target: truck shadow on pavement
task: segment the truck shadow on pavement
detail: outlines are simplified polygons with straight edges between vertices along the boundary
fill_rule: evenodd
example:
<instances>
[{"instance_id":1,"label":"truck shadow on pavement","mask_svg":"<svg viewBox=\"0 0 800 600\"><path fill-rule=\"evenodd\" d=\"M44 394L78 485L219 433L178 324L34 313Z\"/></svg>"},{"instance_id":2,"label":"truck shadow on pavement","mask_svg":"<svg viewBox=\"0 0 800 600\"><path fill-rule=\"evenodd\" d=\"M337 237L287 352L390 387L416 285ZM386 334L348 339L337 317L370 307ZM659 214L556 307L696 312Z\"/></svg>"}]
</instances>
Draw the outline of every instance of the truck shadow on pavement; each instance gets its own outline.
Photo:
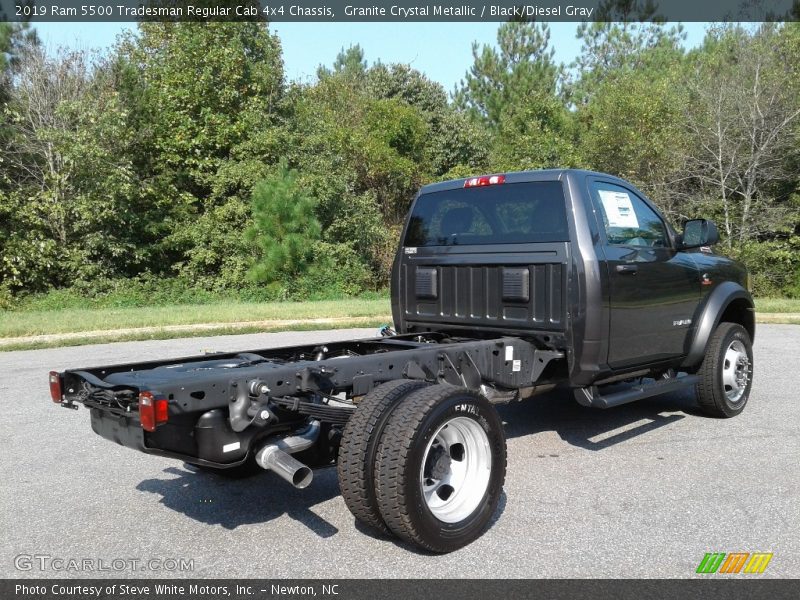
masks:
<instances>
[{"instance_id":1,"label":"truck shadow on pavement","mask_svg":"<svg viewBox=\"0 0 800 600\"><path fill-rule=\"evenodd\" d=\"M322 468L314 471L314 482L303 491L292 487L276 476L266 472L246 479L234 480L184 466L164 468L163 473L170 477L147 479L135 486L137 490L159 495L164 506L199 522L211 525L219 525L230 530L248 524L263 524L285 515L301 523L321 538L330 538L338 533L339 529L311 509L314 506L340 496L336 468ZM428 554L419 548L405 543L395 538L389 538L353 519L356 528L362 533L375 539L389 541L407 550L417 553ZM506 497L503 491L489 527L499 519L505 507Z\"/></svg>"},{"instance_id":2,"label":"truck shadow on pavement","mask_svg":"<svg viewBox=\"0 0 800 600\"><path fill-rule=\"evenodd\" d=\"M322 538L332 537L339 531L335 526L313 511L312 507L336 497L340 494L335 468L323 468L314 471L314 482L304 490L296 489L273 474L266 472L245 479L233 480L184 466L164 469L163 473L171 477L145 480L136 485L137 490L159 495L164 506L202 523L221 526L231 530L243 525L264 523L285 515L303 524Z\"/></svg>"},{"instance_id":3,"label":"truck shadow on pavement","mask_svg":"<svg viewBox=\"0 0 800 600\"><path fill-rule=\"evenodd\" d=\"M314 470L314 482L304 490L293 488L272 473L265 473L241 480L233 480L185 466L175 466L163 470L164 477L144 480L136 486L137 490L158 495L163 505L196 521L232 530L243 525L265 523L285 515L301 523L321 538L329 538L339 533L336 527L313 510L314 506L335 498L340 494L335 467ZM596 451L625 442L681 420L687 415L699 415L693 394L687 393L662 396L607 410L585 408L575 402L569 390L557 390L526 401L498 407L508 439L554 430L568 445ZM506 497L503 493L490 525L499 519L505 509ZM376 539L387 539L379 533L356 522L359 531ZM413 552L425 552L392 538L393 543Z\"/></svg>"},{"instance_id":4,"label":"truck shadow on pavement","mask_svg":"<svg viewBox=\"0 0 800 600\"><path fill-rule=\"evenodd\" d=\"M608 409L584 408L574 400L570 389L557 389L549 393L523 401L497 407L505 426L506 438L515 438L548 431L555 431L562 440L573 446L595 451L599 451L649 433L683 419L688 415L700 415L693 393L685 392L655 397Z\"/></svg>"}]
</instances>

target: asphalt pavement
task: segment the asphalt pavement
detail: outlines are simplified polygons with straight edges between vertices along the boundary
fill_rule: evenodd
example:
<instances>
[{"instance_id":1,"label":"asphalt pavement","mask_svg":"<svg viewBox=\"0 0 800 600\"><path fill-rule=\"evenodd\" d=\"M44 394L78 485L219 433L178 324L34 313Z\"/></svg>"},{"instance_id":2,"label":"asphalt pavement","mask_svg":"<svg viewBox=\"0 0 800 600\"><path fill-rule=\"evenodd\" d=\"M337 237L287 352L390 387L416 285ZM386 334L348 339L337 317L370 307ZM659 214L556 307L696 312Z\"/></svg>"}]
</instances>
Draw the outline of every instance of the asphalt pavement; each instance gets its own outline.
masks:
<instances>
[{"instance_id":1,"label":"asphalt pavement","mask_svg":"<svg viewBox=\"0 0 800 600\"><path fill-rule=\"evenodd\" d=\"M701 417L691 394L663 396L604 411L579 407L565 391L500 408L508 439L508 471L503 498L491 528L478 541L448 556L429 555L392 540L377 537L354 522L339 493L335 469L318 470L310 488L296 491L271 473L236 482L193 470L178 461L141 454L104 440L91 431L88 410L66 410L49 401L47 372L61 369L197 354L203 349L240 350L373 336L371 329L262 334L123 343L0 353L1 524L0 577L256 577L260 578L397 577L447 578L610 577L691 577L706 552L769 552L774 555L762 577L800 577L800 325L759 325L756 336L754 385L748 406L738 418L723 420Z\"/></svg>"}]
</instances>

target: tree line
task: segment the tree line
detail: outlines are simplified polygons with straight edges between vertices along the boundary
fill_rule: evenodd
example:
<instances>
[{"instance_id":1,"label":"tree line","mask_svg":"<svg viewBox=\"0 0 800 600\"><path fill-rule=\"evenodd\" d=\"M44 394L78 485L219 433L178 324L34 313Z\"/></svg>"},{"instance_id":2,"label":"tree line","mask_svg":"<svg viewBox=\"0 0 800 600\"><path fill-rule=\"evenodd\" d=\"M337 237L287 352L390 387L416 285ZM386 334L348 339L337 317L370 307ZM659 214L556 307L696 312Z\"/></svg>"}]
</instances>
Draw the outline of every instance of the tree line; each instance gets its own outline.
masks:
<instances>
[{"instance_id":1,"label":"tree line","mask_svg":"<svg viewBox=\"0 0 800 600\"><path fill-rule=\"evenodd\" d=\"M800 27L797 23L711 26L699 48L684 50L680 25L614 22L584 24L576 29L582 50L573 64L557 64L547 24L512 21L498 26L496 46L473 45L473 64L452 93L408 65L368 61L359 45L342 50L331 64L320 66L313 83L297 83L285 79L280 40L264 23L142 23L105 52L61 49L48 54L27 25L0 23L0 305L10 306L27 296L65 289L88 298L131 288L154 298L166 288L180 295L227 294L260 299L336 297L385 288L402 219L416 190L424 183L475 174L555 167L580 167L608 172L633 181L663 209L675 226L697 215L717 220L722 236L720 250L749 264L758 294L800 296Z\"/></svg>"}]
</instances>

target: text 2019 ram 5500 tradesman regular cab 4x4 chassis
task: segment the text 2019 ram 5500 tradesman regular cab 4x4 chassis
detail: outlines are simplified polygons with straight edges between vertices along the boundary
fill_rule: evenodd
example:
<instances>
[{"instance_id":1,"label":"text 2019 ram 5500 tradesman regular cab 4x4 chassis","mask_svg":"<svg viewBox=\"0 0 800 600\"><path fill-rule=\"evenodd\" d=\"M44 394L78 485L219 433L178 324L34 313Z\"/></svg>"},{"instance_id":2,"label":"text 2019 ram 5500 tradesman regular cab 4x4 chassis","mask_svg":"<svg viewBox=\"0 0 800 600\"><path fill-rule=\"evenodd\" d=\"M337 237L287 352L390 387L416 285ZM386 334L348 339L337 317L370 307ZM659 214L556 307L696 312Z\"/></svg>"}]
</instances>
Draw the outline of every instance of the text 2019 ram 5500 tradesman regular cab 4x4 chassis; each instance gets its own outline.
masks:
<instances>
[{"instance_id":1,"label":"text 2019 ram 5500 tradesman regular cab 4x4 chassis","mask_svg":"<svg viewBox=\"0 0 800 600\"><path fill-rule=\"evenodd\" d=\"M394 331L386 327L378 338L315 345L275 348L70 370L50 375L51 398L66 407L89 407L93 431L108 439L143 452L174 458L225 474L270 470L301 489L312 481L312 468L337 463L342 496L358 521L434 552L449 552L480 537L495 512L506 474L506 446L503 428L493 404L527 399L561 384L571 387L579 404L605 409L655 395L694 388L701 410L714 417L732 417L743 411L752 385L754 321L753 303L742 266L711 251L719 236L713 222L689 220L679 235L633 185L609 175L577 170L549 170L491 175L423 186L410 209L390 276Z\"/></svg>"}]
</instances>

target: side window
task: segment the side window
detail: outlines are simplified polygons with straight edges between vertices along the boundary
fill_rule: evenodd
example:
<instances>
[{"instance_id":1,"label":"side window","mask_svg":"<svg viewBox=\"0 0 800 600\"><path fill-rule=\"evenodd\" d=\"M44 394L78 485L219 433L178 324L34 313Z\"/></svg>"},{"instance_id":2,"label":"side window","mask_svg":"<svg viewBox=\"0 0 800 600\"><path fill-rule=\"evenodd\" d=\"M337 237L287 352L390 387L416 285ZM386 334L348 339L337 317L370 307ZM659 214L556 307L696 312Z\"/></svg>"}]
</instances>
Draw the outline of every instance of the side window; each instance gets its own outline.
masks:
<instances>
[{"instance_id":1,"label":"side window","mask_svg":"<svg viewBox=\"0 0 800 600\"><path fill-rule=\"evenodd\" d=\"M592 185L597 207L602 217L607 239L610 245L661 247L668 246L666 229L662 219L643 201L639 197L622 187L613 184L595 181Z\"/></svg>"}]
</instances>

